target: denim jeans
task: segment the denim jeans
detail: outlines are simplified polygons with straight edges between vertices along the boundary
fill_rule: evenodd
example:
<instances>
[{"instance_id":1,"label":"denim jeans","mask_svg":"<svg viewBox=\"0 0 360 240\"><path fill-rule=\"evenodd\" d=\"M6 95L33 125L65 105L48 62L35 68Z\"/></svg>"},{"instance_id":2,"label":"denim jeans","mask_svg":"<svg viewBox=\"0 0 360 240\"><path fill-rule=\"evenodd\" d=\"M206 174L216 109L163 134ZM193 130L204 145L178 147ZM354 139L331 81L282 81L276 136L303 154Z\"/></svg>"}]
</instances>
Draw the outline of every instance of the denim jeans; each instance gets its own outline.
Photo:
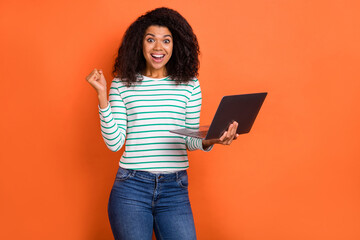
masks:
<instances>
[{"instance_id":1,"label":"denim jeans","mask_svg":"<svg viewBox=\"0 0 360 240\"><path fill-rule=\"evenodd\" d=\"M153 231L154 230L157 240L169 239L180 240L192 240L196 239L195 227L190 203L188 195L188 176L185 170L174 173L164 174L158 174L142 171L119 168L109 199L108 212L110 223L115 240L151 240Z\"/></svg>"}]
</instances>

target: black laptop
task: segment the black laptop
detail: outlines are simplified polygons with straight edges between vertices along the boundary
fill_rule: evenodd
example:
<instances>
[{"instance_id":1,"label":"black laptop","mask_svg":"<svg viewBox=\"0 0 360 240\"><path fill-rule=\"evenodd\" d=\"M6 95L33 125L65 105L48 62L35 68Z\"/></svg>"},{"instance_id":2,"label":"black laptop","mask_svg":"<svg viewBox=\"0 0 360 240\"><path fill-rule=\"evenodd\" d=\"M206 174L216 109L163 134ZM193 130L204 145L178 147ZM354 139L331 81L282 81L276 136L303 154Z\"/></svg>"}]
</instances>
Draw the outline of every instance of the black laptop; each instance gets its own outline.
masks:
<instances>
[{"instance_id":1,"label":"black laptop","mask_svg":"<svg viewBox=\"0 0 360 240\"><path fill-rule=\"evenodd\" d=\"M237 95L225 96L222 99L219 105L215 115L210 126L202 126L196 130L185 128L178 129L170 131L170 132L182 135L194 137L204 139L216 139L221 137L223 133L227 130L230 124L234 121L238 122L238 126L237 131L238 134L244 134L249 132L267 95L267 91L262 93L258 93Z\"/></svg>"}]
</instances>

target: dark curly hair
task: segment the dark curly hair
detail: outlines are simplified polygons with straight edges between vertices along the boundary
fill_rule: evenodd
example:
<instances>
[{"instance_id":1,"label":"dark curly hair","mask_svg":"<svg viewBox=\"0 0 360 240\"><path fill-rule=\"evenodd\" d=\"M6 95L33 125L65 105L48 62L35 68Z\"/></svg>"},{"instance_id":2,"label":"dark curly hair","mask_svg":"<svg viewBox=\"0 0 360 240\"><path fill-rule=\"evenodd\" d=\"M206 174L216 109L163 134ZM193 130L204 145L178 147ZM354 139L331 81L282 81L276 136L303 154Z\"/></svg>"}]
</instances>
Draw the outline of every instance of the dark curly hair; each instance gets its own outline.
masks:
<instances>
[{"instance_id":1,"label":"dark curly hair","mask_svg":"<svg viewBox=\"0 0 360 240\"><path fill-rule=\"evenodd\" d=\"M152 10L141 16L127 29L121 43L112 73L114 77L118 78L127 83L127 86L131 86L134 82L139 81L138 74L142 73L146 67L146 61L143 55L143 40L146 29L150 26L158 26L167 27L172 34L173 40L173 51L170 59L166 66L167 73L171 79L175 80L177 84L182 83L186 83L196 76L198 76L199 64L198 56L200 53L197 38L188 22L177 11L163 7Z\"/></svg>"}]
</instances>

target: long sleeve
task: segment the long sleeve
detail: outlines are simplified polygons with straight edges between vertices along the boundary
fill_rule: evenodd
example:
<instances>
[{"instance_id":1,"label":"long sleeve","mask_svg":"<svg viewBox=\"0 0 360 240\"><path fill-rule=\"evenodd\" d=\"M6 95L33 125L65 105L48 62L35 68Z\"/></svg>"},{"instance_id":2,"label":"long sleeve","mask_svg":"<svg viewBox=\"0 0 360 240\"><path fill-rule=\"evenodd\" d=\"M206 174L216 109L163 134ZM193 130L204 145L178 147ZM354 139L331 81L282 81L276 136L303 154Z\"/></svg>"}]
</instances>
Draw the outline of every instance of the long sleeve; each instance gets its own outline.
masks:
<instances>
[{"instance_id":1,"label":"long sleeve","mask_svg":"<svg viewBox=\"0 0 360 240\"><path fill-rule=\"evenodd\" d=\"M119 150L123 145L125 141L127 128L127 115L125 106L119 92L120 83L113 81L110 88L109 99L109 103L106 109L99 109L100 120L101 130L102 136L107 146L110 150L115 152Z\"/></svg>"},{"instance_id":2,"label":"long sleeve","mask_svg":"<svg viewBox=\"0 0 360 240\"><path fill-rule=\"evenodd\" d=\"M186 109L185 127L191 129L199 129L200 121L200 114L202 101L202 97L200 85L198 80L196 78L195 83L190 98L187 104ZM185 137L186 146L189 151L190 149L190 151L199 149L205 151L210 151L212 148L212 146L206 149L203 149L202 140L202 139L191 137Z\"/></svg>"}]
</instances>

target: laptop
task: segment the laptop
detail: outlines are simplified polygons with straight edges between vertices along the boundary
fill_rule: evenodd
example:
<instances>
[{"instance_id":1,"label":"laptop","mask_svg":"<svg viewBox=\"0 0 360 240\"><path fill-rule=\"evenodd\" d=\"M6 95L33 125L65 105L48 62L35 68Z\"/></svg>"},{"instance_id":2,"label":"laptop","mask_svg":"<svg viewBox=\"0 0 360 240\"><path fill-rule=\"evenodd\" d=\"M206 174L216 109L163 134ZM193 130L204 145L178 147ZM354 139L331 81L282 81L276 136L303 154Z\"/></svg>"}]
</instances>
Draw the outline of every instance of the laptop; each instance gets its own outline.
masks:
<instances>
[{"instance_id":1,"label":"laptop","mask_svg":"<svg viewBox=\"0 0 360 240\"><path fill-rule=\"evenodd\" d=\"M170 132L181 135L193 137L203 139L216 139L221 137L223 133L227 130L230 124L234 121L238 122L238 126L237 131L238 134L244 134L250 132L251 129L261 107L267 95L267 92L263 92L261 93L257 93L237 95L224 96L221 101L219 105L215 115L210 126L202 126L198 129L181 128L181 129L170 130Z\"/></svg>"}]
</instances>

